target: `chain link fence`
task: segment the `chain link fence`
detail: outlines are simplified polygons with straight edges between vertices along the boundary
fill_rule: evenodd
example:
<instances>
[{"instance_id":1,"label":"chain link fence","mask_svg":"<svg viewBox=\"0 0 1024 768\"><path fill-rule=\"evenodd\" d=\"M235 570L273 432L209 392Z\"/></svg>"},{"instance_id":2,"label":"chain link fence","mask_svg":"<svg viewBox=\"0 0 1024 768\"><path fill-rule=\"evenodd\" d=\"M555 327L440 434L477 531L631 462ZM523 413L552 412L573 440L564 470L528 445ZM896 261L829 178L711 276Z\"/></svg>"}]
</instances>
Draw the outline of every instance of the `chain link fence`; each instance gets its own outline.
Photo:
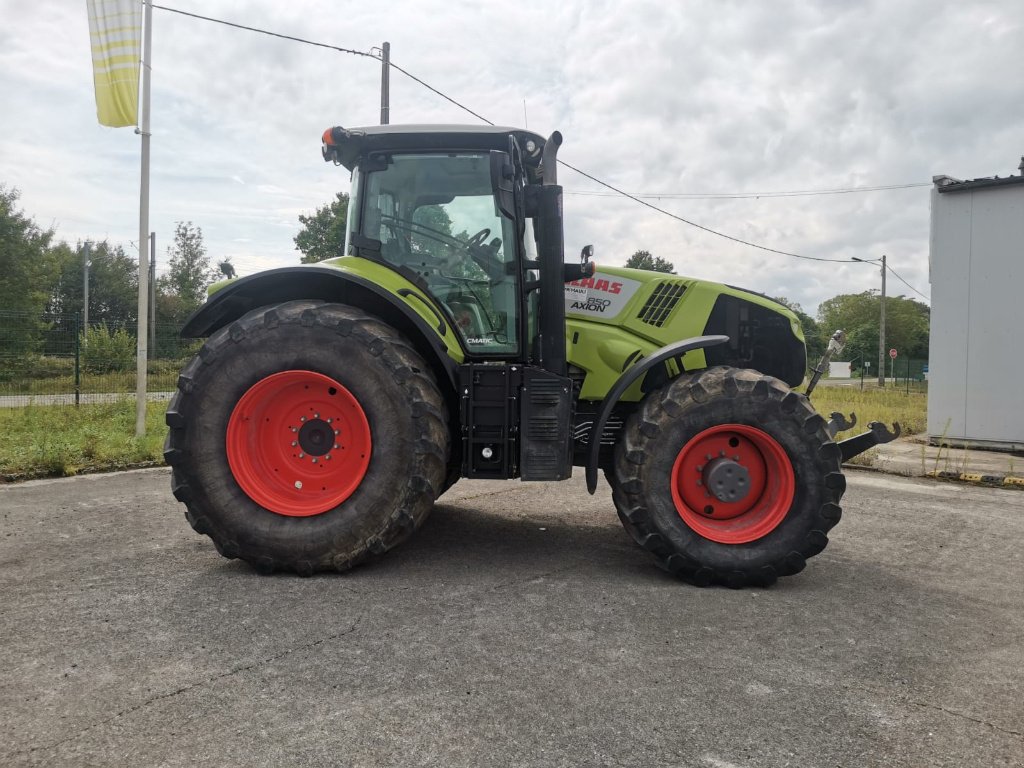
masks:
<instances>
[{"instance_id":1,"label":"chain link fence","mask_svg":"<svg viewBox=\"0 0 1024 768\"><path fill-rule=\"evenodd\" d=\"M86 403L109 402L136 395L136 328L134 320L84 324L80 315L47 313L40 315L0 310L0 407L17 407L30 404L72 406ZM146 392L154 399L168 399L175 388L178 371L200 346L199 340L184 340L179 337L180 326L159 324L149 330Z\"/></svg>"}]
</instances>

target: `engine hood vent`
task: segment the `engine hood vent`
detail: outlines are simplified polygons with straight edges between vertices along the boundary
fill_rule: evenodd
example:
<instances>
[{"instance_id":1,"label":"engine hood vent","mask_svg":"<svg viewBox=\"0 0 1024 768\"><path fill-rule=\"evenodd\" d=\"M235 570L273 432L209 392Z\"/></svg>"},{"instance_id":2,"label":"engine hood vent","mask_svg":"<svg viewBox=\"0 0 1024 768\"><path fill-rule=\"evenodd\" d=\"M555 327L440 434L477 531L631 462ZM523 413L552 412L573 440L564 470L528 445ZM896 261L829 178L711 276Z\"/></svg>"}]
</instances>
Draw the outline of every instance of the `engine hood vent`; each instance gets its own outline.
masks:
<instances>
[{"instance_id":1,"label":"engine hood vent","mask_svg":"<svg viewBox=\"0 0 1024 768\"><path fill-rule=\"evenodd\" d=\"M641 321L656 327L662 327L668 319L685 290L685 282L678 280L667 280L657 284L637 316Z\"/></svg>"}]
</instances>

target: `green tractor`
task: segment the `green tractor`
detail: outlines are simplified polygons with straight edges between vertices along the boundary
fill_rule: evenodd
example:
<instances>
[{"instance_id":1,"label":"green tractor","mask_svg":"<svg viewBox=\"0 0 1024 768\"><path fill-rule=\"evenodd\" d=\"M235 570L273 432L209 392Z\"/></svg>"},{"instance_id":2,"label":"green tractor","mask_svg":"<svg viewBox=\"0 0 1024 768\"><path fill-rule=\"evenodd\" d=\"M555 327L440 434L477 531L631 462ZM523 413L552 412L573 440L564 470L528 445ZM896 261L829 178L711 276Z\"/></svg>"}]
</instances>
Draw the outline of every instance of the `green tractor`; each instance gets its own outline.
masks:
<instances>
[{"instance_id":1,"label":"green tractor","mask_svg":"<svg viewBox=\"0 0 1024 768\"><path fill-rule=\"evenodd\" d=\"M564 261L562 205L556 157L561 137L499 127L383 126L356 129L331 128L323 136L323 157L352 172L345 252L321 264L275 269L218 285L181 334L209 339L182 371L167 416L166 461L173 467L172 488L194 530L209 536L224 557L244 559L260 571L342 571L398 545L421 525L435 502L458 479L565 481L581 466L592 494L603 471L624 528L666 570L694 584L765 585L798 571L827 545L827 532L839 521L843 460L887 438L882 429L837 444L834 429L794 387L803 382L807 363L801 326L792 311L760 295L729 286L642 270L595 267L589 245L578 263Z\"/></svg>"}]
</instances>

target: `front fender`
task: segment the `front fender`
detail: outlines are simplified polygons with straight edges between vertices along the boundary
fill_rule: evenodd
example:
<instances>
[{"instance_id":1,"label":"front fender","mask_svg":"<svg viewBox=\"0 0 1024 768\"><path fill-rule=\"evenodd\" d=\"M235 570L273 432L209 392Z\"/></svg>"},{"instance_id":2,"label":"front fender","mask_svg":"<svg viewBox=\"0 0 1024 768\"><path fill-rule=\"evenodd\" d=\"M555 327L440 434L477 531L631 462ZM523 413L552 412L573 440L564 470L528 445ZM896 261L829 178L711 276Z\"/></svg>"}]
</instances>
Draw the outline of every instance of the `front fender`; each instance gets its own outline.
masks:
<instances>
[{"instance_id":1,"label":"front fender","mask_svg":"<svg viewBox=\"0 0 1024 768\"><path fill-rule=\"evenodd\" d=\"M585 469L587 488L590 494L594 494L597 487L597 476L600 439L611 411L628 388L636 381L657 365L678 357L692 350L706 348L727 342L730 337L722 335L709 335L687 339L664 346L624 372L618 379L604 400L591 428L588 443L588 455Z\"/></svg>"}]
</instances>

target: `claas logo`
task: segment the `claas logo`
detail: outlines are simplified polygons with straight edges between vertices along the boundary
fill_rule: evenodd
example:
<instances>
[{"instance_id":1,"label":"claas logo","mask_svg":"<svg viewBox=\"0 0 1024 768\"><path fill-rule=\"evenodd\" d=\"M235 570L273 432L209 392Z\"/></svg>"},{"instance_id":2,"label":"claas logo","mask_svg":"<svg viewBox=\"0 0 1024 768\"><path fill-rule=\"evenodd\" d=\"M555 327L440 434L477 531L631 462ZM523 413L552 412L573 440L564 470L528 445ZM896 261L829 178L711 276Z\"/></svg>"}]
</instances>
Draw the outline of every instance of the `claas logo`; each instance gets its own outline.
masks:
<instances>
[{"instance_id":1,"label":"claas logo","mask_svg":"<svg viewBox=\"0 0 1024 768\"><path fill-rule=\"evenodd\" d=\"M592 277L574 281L569 284L575 286L582 287L600 291L612 294L619 294L623 286L622 282L610 282L609 280Z\"/></svg>"}]
</instances>

